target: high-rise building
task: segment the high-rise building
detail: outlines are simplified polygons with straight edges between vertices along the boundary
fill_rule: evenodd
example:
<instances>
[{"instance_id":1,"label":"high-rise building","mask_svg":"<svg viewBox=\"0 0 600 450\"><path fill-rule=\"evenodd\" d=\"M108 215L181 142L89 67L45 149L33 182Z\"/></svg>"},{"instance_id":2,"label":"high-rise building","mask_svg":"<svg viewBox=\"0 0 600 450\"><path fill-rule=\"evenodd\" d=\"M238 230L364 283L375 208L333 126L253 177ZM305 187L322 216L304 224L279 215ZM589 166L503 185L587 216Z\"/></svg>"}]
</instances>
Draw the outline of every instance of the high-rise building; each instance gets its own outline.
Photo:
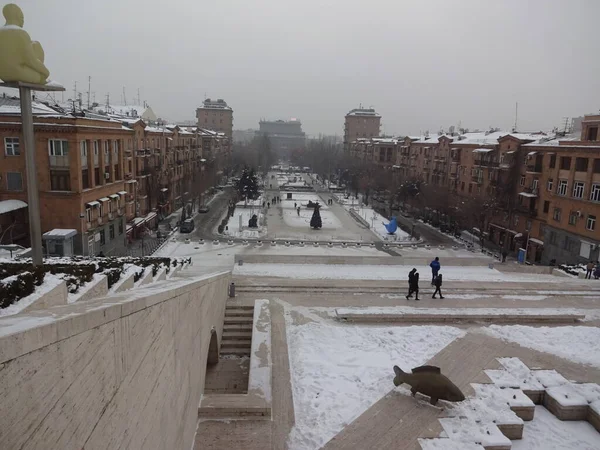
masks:
<instances>
[{"instance_id":1,"label":"high-rise building","mask_svg":"<svg viewBox=\"0 0 600 450\"><path fill-rule=\"evenodd\" d=\"M351 142L357 139L379 137L381 117L373 108L365 108L359 107L348 112L345 117L344 132L344 147L347 151Z\"/></svg>"},{"instance_id":2,"label":"high-rise building","mask_svg":"<svg viewBox=\"0 0 600 450\"><path fill-rule=\"evenodd\" d=\"M224 133L231 141L233 133L233 111L223 99L212 100L208 97L203 103L203 105L196 110L197 123L198 127Z\"/></svg>"},{"instance_id":3,"label":"high-rise building","mask_svg":"<svg viewBox=\"0 0 600 450\"><path fill-rule=\"evenodd\" d=\"M306 140L305 134L302 130L302 125L300 121L296 119L292 119L288 121L280 120L271 121L261 120L259 123L259 129L257 133L260 135L267 135L270 139L272 149L278 153L282 157L289 157L291 151L297 149L304 148Z\"/></svg>"}]
</instances>

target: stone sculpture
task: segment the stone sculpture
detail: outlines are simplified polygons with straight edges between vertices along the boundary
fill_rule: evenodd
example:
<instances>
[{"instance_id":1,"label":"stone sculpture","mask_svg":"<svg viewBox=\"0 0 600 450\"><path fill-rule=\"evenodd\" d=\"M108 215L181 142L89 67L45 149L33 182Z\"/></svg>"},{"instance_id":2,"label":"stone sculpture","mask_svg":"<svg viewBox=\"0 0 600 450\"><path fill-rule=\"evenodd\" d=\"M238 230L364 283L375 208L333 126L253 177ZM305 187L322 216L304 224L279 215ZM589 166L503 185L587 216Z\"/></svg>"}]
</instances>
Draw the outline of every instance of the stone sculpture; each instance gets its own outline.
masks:
<instances>
[{"instance_id":1,"label":"stone sculpture","mask_svg":"<svg viewBox=\"0 0 600 450\"><path fill-rule=\"evenodd\" d=\"M436 406L438 399L454 402L464 401L465 397L459 388L455 385L445 376L441 374L441 369L438 367L425 365L412 369L412 373L405 372L397 366L393 367L396 376L393 380L395 387L405 383L411 386L411 392L414 397L417 392L430 397L430 403Z\"/></svg>"},{"instance_id":2,"label":"stone sculpture","mask_svg":"<svg viewBox=\"0 0 600 450\"><path fill-rule=\"evenodd\" d=\"M0 78L5 82L23 82L35 84L46 84L49 76L49 71L44 64L44 52L40 42L32 41L28 33L22 28L24 23L24 16L20 7L14 4L6 4L2 11L6 22L4 26L0 28Z\"/></svg>"},{"instance_id":3,"label":"stone sculpture","mask_svg":"<svg viewBox=\"0 0 600 450\"><path fill-rule=\"evenodd\" d=\"M382 223L386 229L388 233L388 234L393 235L396 231L398 227L396 217L392 217L389 223L388 224Z\"/></svg>"}]
</instances>

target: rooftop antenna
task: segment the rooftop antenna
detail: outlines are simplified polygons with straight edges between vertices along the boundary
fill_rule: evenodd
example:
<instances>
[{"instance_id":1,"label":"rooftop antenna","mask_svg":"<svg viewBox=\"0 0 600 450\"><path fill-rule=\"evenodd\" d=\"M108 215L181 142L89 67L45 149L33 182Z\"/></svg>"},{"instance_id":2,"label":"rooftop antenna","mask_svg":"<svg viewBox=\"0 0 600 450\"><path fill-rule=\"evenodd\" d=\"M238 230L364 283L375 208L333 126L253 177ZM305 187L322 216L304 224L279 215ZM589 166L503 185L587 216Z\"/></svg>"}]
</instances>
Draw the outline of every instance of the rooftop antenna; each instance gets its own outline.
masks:
<instances>
[{"instance_id":1,"label":"rooftop antenna","mask_svg":"<svg viewBox=\"0 0 600 450\"><path fill-rule=\"evenodd\" d=\"M90 102L91 84L91 76L89 76L88 79L88 83L87 100L87 107L89 110L91 106Z\"/></svg>"},{"instance_id":2,"label":"rooftop antenna","mask_svg":"<svg viewBox=\"0 0 600 450\"><path fill-rule=\"evenodd\" d=\"M125 87L123 85L123 98L124 106L127 106L127 102L126 97Z\"/></svg>"},{"instance_id":3,"label":"rooftop antenna","mask_svg":"<svg viewBox=\"0 0 600 450\"><path fill-rule=\"evenodd\" d=\"M74 95L73 94L73 99L76 99L77 97L77 81L74 82L74 87L73 91Z\"/></svg>"},{"instance_id":4,"label":"rooftop antenna","mask_svg":"<svg viewBox=\"0 0 600 450\"><path fill-rule=\"evenodd\" d=\"M110 106L110 95L108 92L106 95L106 113L108 114Z\"/></svg>"},{"instance_id":5,"label":"rooftop antenna","mask_svg":"<svg viewBox=\"0 0 600 450\"><path fill-rule=\"evenodd\" d=\"M135 104L140 105L141 102L140 97L140 90L138 87L137 92L137 103Z\"/></svg>"},{"instance_id":6,"label":"rooftop antenna","mask_svg":"<svg viewBox=\"0 0 600 450\"><path fill-rule=\"evenodd\" d=\"M517 132L518 116L518 102L516 102L515 109L515 119L514 126L512 131L515 132Z\"/></svg>"}]
</instances>

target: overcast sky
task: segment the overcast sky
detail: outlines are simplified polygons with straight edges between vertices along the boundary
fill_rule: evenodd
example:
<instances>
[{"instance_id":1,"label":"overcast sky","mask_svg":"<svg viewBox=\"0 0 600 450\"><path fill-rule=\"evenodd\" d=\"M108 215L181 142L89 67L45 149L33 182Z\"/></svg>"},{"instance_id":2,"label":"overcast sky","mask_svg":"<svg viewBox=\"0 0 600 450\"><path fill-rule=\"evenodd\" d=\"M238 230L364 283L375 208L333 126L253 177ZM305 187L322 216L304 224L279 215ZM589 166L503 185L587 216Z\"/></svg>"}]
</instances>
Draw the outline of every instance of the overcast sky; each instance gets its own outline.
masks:
<instances>
[{"instance_id":1,"label":"overcast sky","mask_svg":"<svg viewBox=\"0 0 600 450\"><path fill-rule=\"evenodd\" d=\"M600 0L523 0L413 0L169 0L24 0L16 2L25 10L25 29L43 45L51 77L69 87L65 98L73 96L73 81L78 81L78 90L87 91L87 77L92 75L92 90L100 104L110 92L111 103L119 103L125 86L128 104L137 96L137 88L159 116L173 121L192 120L204 97L224 98L234 110L234 128L257 128L258 119L300 118L307 133L343 134L344 114L358 105L373 106L381 114L384 133L412 134L460 124L471 129L495 126L509 129L514 123L515 102L519 103L519 130L526 131L552 128L566 118L600 110L600 40L597 35Z\"/></svg>"}]
</instances>

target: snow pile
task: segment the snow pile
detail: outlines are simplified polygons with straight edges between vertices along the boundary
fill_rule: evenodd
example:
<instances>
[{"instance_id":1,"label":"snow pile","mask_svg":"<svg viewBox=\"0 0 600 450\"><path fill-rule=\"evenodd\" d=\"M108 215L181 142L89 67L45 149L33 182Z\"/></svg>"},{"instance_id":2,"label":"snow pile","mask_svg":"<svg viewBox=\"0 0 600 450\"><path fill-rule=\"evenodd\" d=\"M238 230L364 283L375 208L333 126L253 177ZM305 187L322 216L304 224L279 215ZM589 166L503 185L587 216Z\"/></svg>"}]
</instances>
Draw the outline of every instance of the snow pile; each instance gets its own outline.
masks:
<instances>
[{"instance_id":1,"label":"snow pile","mask_svg":"<svg viewBox=\"0 0 600 450\"><path fill-rule=\"evenodd\" d=\"M525 422L523 437L521 440L512 441L512 450L563 450L567 449L588 450L597 450L600 446L600 435L589 422L581 421L562 421L558 419L543 406L536 406L534 420L529 422Z\"/></svg>"},{"instance_id":2,"label":"snow pile","mask_svg":"<svg viewBox=\"0 0 600 450\"><path fill-rule=\"evenodd\" d=\"M265 236L267 232L267 228L265 225L265 219L263 214L260 209L253 207L251 208L246 208L236 209L232 218L229 219L228 224L228 230L224 230L224 235L227 236L239 238L259 238ZM253 215L257 215L257 222L258 228L249 228L248 224ZM242 220L242 227L240 230L239 222L241 216Z\"/></svg>"},{"instance_id":3,"label":"snow pile","mask_svg":"<svg viewBox=\"0 0 600 450\"><path fill-rule=\"evenodd\" d=\"M0 317L16 314L22 311L46 294L63 282L63 278L61 275L57 275L46 273L44 277L44 280L41 286L36 286L35 291L31 294L18 300L5 308L0 308ZM0 280L0 282L10 282L18 276L14 276L8 277L3 280Z\"/></svg>"},{"instance_id":4,"label":"snow pile","mask_svg":"<svg viewBox=\"0 0 600 450\"><path fill-rule=\"evenodd\" d=\"M399 306L397 307L359 307L337 308L336 312L338 316L357 315L365 315L369 316L374 315L421 315L421 314L451 316L473 316L496 315L543 315L552 316L556 315L561 316L569 314L584 314L586 310L542 308L436 308L429 308L425 307L421 308L405 307Z\"/></svg>"},{"instance_id":5,"label":"snow pile","mask_svg":"<svg viewBox=\"0 0 600 450\"><path fill-rule=\"evenodd\" d=\"M514 342L524 347L553 354L577 363L588 364L600 368L600 328L583 326L543 327L534 327L518 325L510 326L501 326L493 325L482 329L483 332L506 341Z\"/></svg>"},{"instance_id":6,"label":"snow pile","mask_svg":"<svg viewBox=\"0 0 600 450\"><path fill-rule=\"evenodd\" d=\"M360 326L341 325L314 313L318 310L296 307L286 309L286 323L295 416L296 423L290 434L288 443L291 450L320 448L367 409L394 388L392 381L394 376L392 368L395 363L406 371L423 364L455 339L464 335L463 330L445 326L422 326L400 327Z\"/></svg>"},{"instance_id":7,"label":"snow pile","mask_svg":"<svg viewBox=\"0 0 600 450\"><path fill-rule=\"evenodd\" d=\"M476 421L466 418L460 418L443 418L439 420L449 439L468 444L479 443L485 447L500 447L505 446L510 449L511 444L511 440L504 436L495 424L490 422Z\"/></svg>"}]
</instances>

